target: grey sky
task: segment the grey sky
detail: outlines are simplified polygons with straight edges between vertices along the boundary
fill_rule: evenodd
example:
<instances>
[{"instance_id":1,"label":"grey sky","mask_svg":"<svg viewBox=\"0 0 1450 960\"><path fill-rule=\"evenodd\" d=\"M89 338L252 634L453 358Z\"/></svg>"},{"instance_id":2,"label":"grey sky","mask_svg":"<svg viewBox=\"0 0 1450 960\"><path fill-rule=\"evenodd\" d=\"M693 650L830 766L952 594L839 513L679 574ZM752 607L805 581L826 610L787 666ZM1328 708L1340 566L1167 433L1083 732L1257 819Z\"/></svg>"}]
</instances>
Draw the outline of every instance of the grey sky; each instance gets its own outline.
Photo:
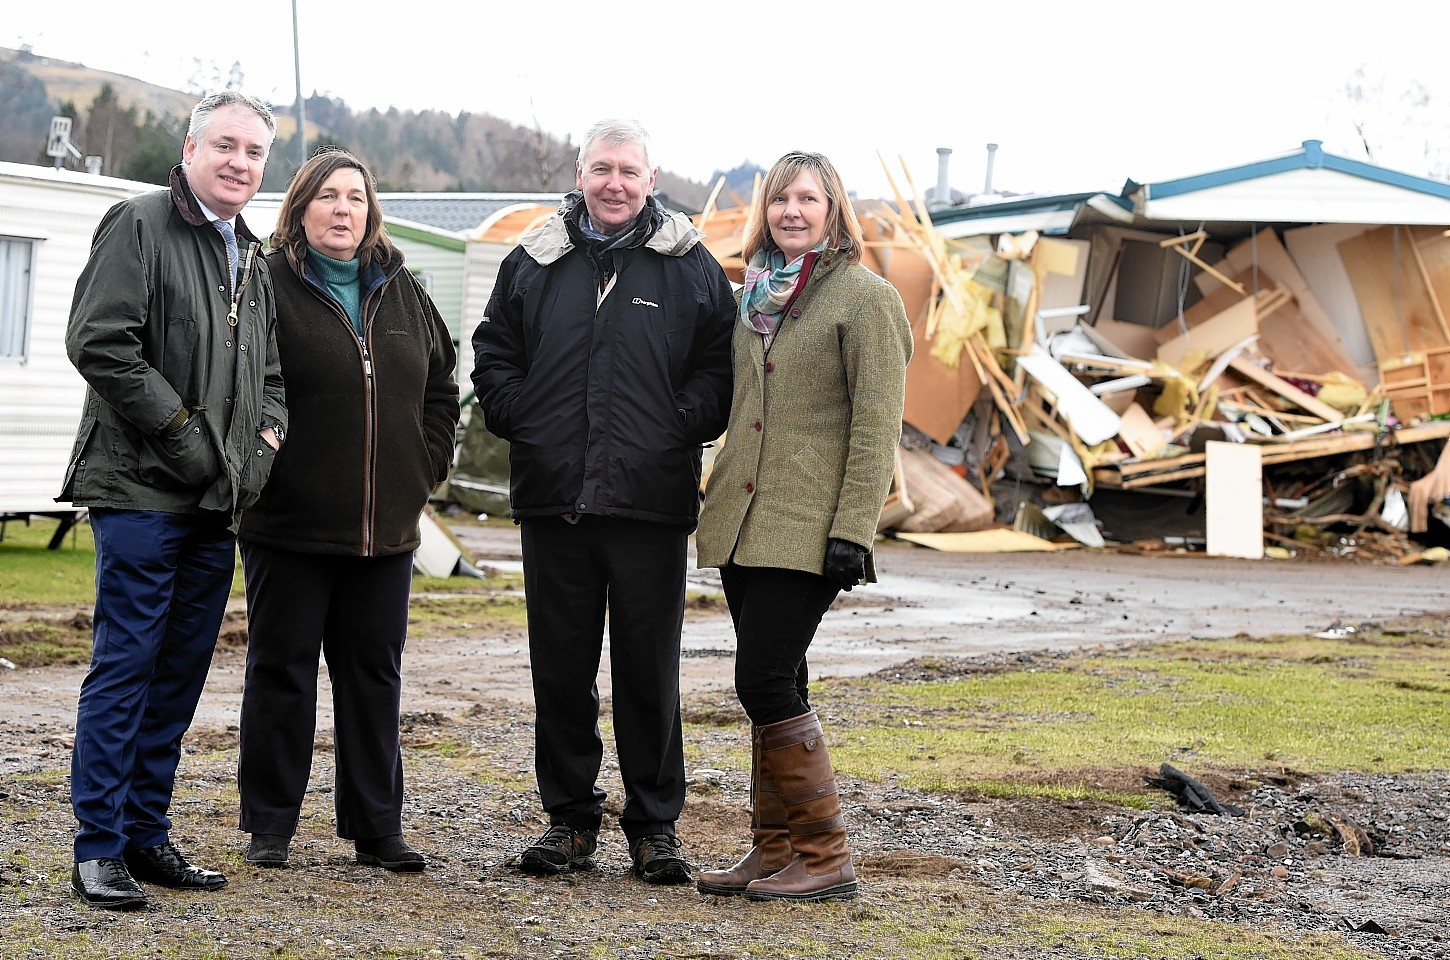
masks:
<instances>
[{"instance_id":1,"label":"grey sky","mask_svg":"<svg viewBox=\"0 0 1450 960\"><path fill-rule=\"evenodd\" d=\"M920 191L936 183L937 147L952 147L953 188L970 193L983 188L987 142L998 142L994 186L1018 193L1119 189L1126 177L1147 183L1267 158L1319 138L1330 152L1366 160L1343 90L1359 68L1386 88L1359 110L1377 163L1423 176L1446 157L1425 155L1449 142L1450 59L1442 51L1450 10L1442 3L1386 0L1353 11L1320 4L1227 0L1205 6L1119 0L941 4L938 0L889 0L876 6L797 4L779 21L767 6L638 2L623 6L556 0L545 5L414 0L377 17L358 7L298 0L303 88L341 98L350 106L483 111L576 140L592 120L611 115L636 117L653 133L657 162L696 181L748 159L766 166L790 148L821 150L839 165L848 186L864 197L888 194L879 153L900 181L902 159ZM287 104L294 99L291 1L261 0L215 12L216 25L196 30L203 8L107 0L15 1L0 22L0 46L32 45L34 52L182 88L193 75L221 75L240 61L246 91ZM1398 97L1417 83L1433 96L1429 109L1410 109Z\"/></svg>"}]
</instances>

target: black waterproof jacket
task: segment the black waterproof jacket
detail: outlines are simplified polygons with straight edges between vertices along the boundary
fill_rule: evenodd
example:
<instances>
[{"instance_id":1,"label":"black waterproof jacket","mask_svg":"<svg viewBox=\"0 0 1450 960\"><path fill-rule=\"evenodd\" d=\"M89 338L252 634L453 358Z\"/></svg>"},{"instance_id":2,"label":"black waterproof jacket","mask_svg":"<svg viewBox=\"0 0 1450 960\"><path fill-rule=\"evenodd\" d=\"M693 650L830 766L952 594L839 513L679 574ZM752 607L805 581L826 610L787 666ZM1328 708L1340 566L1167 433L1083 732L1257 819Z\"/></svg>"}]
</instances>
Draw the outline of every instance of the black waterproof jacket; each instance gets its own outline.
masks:
<instances>
[{"instance_id":1,"label":"black waterproof jacket","mask_svg":"<svg viewBox=\"0 0 1450 960\"><path fill-rule=\"evenodd\" d=\"M704 236L681 214L666 219L650 197L644 214L653 217L653 230L638 245L609 253L614 277L601 297L607 271L589 258L574 218L583 202L576 191L545 225L527 236L503 261L484 318L473 334L475 365L472 379L488 430L510 443L510 489L513 516L602 515L694 527L698 514L702 445L718 439L726 427L731 386L730 340L736 309L727 277L700 241Z\"/></svg>"},{"instance_id":2,"label":"black waterproof jacket","mask_svg":"<svg viewBox=\"0 0 1450 960\"><path fill-rule=\"evenodd\" d=\"M240 539L295 552L374 557L416 550L420 542L419 518L431 492L450 470L461 403L455 378L456 350L446 324L430 297L406 268L401 254L363 270L359 279L364 335L360 340L344 310L315 275L300 276L282 250L267 255L277 294L278 340L283 374L288 386L290 426L263 496L242 518Z\"/></svg>"}]
</instances>

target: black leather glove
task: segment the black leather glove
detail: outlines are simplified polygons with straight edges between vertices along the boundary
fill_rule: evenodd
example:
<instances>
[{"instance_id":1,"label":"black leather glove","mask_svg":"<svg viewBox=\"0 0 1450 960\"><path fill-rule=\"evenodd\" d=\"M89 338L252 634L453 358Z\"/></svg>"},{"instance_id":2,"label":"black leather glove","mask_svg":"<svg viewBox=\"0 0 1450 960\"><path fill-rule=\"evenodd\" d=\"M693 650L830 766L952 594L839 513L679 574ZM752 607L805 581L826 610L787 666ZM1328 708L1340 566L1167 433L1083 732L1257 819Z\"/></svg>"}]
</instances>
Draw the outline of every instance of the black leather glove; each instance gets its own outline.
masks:
<instances>
[{"instance_id":1,"label":"black leather glove","mask_svg":"<svg viewBox=\"0 0 1450 960\"><path fill-rule=\"evenodd\" d=\"M823 574L828 581L839 590L848 592L865 578L865 562L868 549L852 542L830 537L825 557Z\"/></svg>"}]
</instances>

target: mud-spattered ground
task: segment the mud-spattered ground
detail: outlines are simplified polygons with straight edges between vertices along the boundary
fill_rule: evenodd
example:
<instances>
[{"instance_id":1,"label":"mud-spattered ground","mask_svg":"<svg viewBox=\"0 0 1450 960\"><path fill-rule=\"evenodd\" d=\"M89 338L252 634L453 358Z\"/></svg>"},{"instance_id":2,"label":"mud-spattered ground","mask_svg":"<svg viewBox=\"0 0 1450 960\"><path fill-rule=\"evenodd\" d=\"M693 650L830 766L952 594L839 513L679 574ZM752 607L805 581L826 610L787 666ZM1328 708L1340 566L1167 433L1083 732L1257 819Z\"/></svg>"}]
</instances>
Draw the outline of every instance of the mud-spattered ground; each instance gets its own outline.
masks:
<instances>
[{"instance_id":1,"label":"mud-spattered ground","mask_svg":"<svg viewBox=\"0 0 1450 960\"><path fill-rule=\"evenodd\" d=\"M1248 810L1244 818L1124 810L1095 802L966 800L847 779L842 785L864 896L849 905L802 909L713 901L686 888L654 889L632 880L618 834L606 830L597 871L555 881L523 880L507 863L542 823L531 790L532 718L526 636L523 631L432 630L410 641L405 664L405 741L410 749L407 830L432 865L416 879L386 876L351 865L348 846L332 836L327 691L319 710L319 753L292 870L274 873L243 865L229 790L244 657L239 610L218 650L184 762L176 835L190 850L233 877L222 901L165 892L140 916L114 917L78 906L67 894L70 820L64 782L80 667L3 671L0 688L0 928L95 936L112 957L148 956L181 926L237 956L295 955L510 956L809 956L797 948L761 952L761 916L780 929L781 943L823 935L841 957L898 957L905 948L851 932L932 902L982 914L981 935L1001 936L990 956L1072 959L1102 955L1070 943L1014 947L1012 909L1090 918L1105 909L1221 921L1242 929L1339 933L1345 947L1398 958L1450 957L1443 918L1450 913L1450 777L1443 771L1398 777L1352 775L1311 780L1292 773L1216 773L1208 782L1217 795ZM886 543L878 552L882 583L853 590L828 615L811 656L815 676L864 674L899 667L905 681L1026 661L1045 667L1065 648L1160 638L1326 631L1446 608L1445 571L1347 562L1259 562L1099 553L967 555ZM692 860L714 866L743 853L746 774L733 759L741 738L730 683L733 646L723 605L693 602L683 645L687 718L719 728L692 746L689 801L680 827ZM1385 857L1348 857L1337 838L1294 830L1308 809L1336 810L1373 833ZM518 540L515 528L461 523L453 530L484 566L517 568ZM826 687L821 701L834 735L847 736L856 711L844 689ZM457 903L460 914L442 921L433 915L438 903ZM710 570L695 573L699 593L718 586ZM617 771L610 765L603 785L617 805ZM57 956L27 941L25 951L0 956ZM1141 772L1119 772L1121 787L1136 787ZM76 610L28 611L26 615L68 617ZM359 916L359 904L375 903L377 916ZM470 768L469 757L487 758L487 771ZM479 948L485 922L494 946Z\"/></svg>"}]
</instances>

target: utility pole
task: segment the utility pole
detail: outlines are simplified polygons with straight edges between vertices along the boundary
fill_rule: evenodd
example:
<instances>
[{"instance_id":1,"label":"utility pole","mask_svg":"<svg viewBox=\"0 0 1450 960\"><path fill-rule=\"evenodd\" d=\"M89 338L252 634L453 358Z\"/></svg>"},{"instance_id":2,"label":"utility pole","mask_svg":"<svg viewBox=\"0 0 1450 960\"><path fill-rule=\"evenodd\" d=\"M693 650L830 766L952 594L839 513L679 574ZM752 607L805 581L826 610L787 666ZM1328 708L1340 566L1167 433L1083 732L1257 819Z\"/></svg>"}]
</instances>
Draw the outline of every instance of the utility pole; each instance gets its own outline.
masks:
<instances>
[{"instance_id":1,"label":"utility pole","mask_svg":"<svg viewBox=\"0 0 1450 960\"><path fill-rule=\"evenodd\" d=\"M294 42L294 68L296 84L296 117L298 126L297 135L299 147L299 167L306 162L308 156L307 147L305 105L300 70L300 45L298 27L297 0L292 0L292 11Z\"/></svg>"}]
</instances>

